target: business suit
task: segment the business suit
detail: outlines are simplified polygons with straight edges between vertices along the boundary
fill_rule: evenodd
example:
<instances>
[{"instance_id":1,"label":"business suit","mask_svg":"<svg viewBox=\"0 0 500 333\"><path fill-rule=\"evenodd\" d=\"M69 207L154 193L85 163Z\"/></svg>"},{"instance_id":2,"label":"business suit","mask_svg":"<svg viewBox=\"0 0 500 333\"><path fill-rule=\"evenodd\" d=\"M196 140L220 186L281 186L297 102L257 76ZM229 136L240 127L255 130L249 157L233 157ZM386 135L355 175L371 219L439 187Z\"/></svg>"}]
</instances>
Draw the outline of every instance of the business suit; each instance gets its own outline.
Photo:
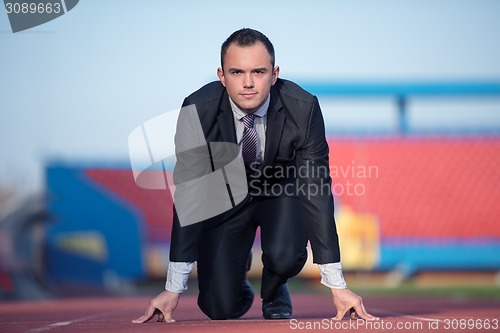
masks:
<instances>
[{"instance_id":1,"label":"business suit","mask_svg":"<svg viewBox=\"0 0 500 333\"><path fill-rule=\"evenodd\" d=\"M314 262L321 264L341 261L333 212L333 200L329 186L331 182L328 165L328 147L325 137L323 120L317 99L292 82L280 79L271 88L267 120L266 140L264 158L260 164L247 169L248 173L249 195L243 202L231 210L202 223L181 227L176 212L172 232L170 260L174 262L198 260L198 269L200 294L198 303L203 311L213 319L228 318L237 305L241 292L241 282L244 278L246 259L253 243L256 228L260 225L264 266L261 295L264 300L272 298L277 287L302 269L306 259L305 248L308 238L311 242ZM237 143L233 114L226 90L220 82L211 82L186 98L182 106L195 105L207 144L215 142L226 142ZM269 191L270 186L288 189L279 193ZM321 190L321 195L309 193L311 189ZM301 172L283 174L282 170L294 170ZM184 161L187 165L193 161Z\"/></svg>"}]
</instances>

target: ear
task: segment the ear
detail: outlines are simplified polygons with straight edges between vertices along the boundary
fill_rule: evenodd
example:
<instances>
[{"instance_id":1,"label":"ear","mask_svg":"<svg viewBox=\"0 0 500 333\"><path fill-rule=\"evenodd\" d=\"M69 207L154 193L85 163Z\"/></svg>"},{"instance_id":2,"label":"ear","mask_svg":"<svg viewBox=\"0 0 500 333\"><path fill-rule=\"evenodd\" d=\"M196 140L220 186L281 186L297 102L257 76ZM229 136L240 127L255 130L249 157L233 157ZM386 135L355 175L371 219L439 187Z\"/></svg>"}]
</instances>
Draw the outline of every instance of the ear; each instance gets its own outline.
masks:
<instances>
[{"instance_id":1,"label":"ear","mask_svg":"<svg viewBox=\"0 0 500 333\"><path fill-rule=\"evenodd\" d=\"M217 76L218 76L220 81L225 88L225 80L224 73L222 68L218 68L217 71Z\"/></svg>"},{"instance_id":2,"label":"ear","mask_svg":"<svg viewBox=\"0 0 500 333\"><path fill-rule=\"evenodd\" d=\"M273 86L276 82L278 78L280 69L279 70L279 66L277 66L273 69L272 78L272 84Z\"/></svg>"}]
</instances>

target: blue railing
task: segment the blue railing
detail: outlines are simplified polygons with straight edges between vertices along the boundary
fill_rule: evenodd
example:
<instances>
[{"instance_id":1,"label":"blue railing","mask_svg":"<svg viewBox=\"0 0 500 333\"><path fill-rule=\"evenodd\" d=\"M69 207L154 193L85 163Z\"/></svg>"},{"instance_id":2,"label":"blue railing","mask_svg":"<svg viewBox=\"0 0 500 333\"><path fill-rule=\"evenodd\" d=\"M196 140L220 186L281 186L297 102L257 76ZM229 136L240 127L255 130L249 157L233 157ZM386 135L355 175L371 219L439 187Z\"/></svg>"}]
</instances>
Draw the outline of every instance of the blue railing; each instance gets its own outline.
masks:
<instances>
[{"instance_id":1,"label":"blue railing","mask_svg":"<svg viewBox=\"0 0 500 333\"><path fill-rule=\"evenodd\" d=\"M315 82L301 82L301 86L313 94L322 96L343 97L387 97L394 98L398 114L398 132L404 134L409 132L408 102L411 97L492 97L500 97L500 81L479 81L477 82L417 82L413 83L407 82L365 83Z\"/></svg>"}]
</instances>

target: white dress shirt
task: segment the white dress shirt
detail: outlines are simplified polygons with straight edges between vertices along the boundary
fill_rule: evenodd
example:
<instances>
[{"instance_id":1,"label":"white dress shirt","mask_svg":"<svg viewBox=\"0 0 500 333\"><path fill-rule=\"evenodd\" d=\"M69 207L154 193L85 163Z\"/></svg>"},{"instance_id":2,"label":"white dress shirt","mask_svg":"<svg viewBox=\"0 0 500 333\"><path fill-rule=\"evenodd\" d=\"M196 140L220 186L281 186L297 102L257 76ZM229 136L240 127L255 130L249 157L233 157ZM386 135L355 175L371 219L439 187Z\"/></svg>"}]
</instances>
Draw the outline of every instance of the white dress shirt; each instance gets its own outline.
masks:
<instances>
[{"instance_id":1,"label":"white dress shirt","mask_svg":"<svg viewBox=\"0 0 500 333\"><path fill-rule=\"evenodd\" d=\"M266 138L267 120L267 111L269 106L270 100L270 94L267 99L263 105L254 113L255 117L254 124L257 134L257 138L256 161L261 162L263 161L264 155ZM229 99L233 113L236 132L236 136L238 145L241 145L242 137L243 139L244 125L243 119L247 114L247 113L239 109L233 101Z\"/></svg>"}]
</instances>

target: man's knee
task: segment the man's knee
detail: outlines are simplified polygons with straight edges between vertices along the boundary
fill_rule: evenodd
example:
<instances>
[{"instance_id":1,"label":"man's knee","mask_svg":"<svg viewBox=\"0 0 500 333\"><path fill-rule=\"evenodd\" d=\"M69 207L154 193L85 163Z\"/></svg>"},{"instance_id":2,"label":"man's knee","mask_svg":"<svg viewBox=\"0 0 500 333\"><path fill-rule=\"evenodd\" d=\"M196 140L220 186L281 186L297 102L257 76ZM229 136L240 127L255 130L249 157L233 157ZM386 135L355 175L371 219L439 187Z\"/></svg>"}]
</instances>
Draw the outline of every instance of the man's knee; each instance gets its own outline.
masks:
<instances>
[{"instance_id":1,"label":"man's knee","mask_svg":"<svg viewBox=\"0 0 500 333\"><path fill-rule=\"evenodd\" d=\"M226 320L230 318L232 312L222 311L219 309L210 308L208 311L206 311L202 308L200 307L205 314L206 315L211 319L214 320Z\"/></svg>"},{"instance_id":2,"label":"man's knee","mask_svg":"<svg viewBox=\"0 0 500 333\"><path fill-rule=\"evenodd\" d=\"M263 256L263 263L265 268L277 275L286 278L292 277L298 274L302 269L307 259L307 252L305 251L302 253L294 255L289 253L278 255L280 254L270 255L272 256L266 255Z\"/></svg>"},{"instance_id":3,"label":"man's knee","mask_svg":"<svg viewBox=\"0 0 500 333\"><path fill-rule=\"evenodd\" d=\"M201 294L198 298L198 305L201 310L206 315L213 320L225 320L230 318L233 313L237 310L236 302L237 298L232 299L229 297L219 298L221 297L202 297ZM220 292L221 293L225 292L222 289Z\"/></svg>"}]
</instances>

